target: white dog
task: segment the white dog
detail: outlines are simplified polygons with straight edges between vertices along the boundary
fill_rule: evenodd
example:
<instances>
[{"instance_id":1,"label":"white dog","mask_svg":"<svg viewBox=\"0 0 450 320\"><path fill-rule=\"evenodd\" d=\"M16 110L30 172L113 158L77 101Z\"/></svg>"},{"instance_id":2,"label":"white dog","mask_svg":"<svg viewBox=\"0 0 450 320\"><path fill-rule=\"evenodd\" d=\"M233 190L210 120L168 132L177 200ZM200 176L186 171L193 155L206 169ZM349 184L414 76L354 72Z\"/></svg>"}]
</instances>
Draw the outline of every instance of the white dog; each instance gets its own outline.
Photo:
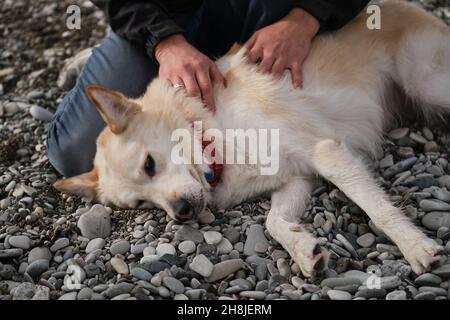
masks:
<instances>
[{"instance_id":1,"label":"white dog","mask_svg":"<svg viewBox=\"0 0 450 320\"><path fill-rule=\"evenodd\" d=\"M244 49L235 48L217 62L228 83L226 88L215 88L217 110L215 114L205 110L201 102L176 90L160 79L153 80L143 98L131 100L116 92L93 86L88 88L87 93L109 126L99 135L93 172L59 181L54 185L63 192L95 198L104 203L112 203L121 207L141 208L160 207L177 220L190 220L209 206L227 208L251 198L271 194L271 208L266 221L268 231L291 255L306 276L313 276L327 267L327 252L317 244L317 240L301 226L300 218L307 205L314 181L318 175L332 182L368 214L372 220L399 248L415 273L421 274L439 259L440 246L426 236L407 219L400 209L393 206L371 176L360 158L363 153L373 154L393 116L409 113L409 109L397 109L393 102L393 88L399 87L427 115L450 111L450 33L448 27L436 18L415 6L399 1L376 1L381 9L381 30L369 30L366 25L367 14L363 13L339 31L317 37L303 67L304 85L302 90L294 90L287 74L279 81L259 72L255 66L247 63ZM260 175L261 164L224 164L220 179L215 187L209 184L204 173L210 173L207 165L175 164L170 158L176 143L169 138L179 128L191 129L193 121L202 121L204 128L231 129L279 129L279 171L274 175Z\"/></svg>"}]
</instances>

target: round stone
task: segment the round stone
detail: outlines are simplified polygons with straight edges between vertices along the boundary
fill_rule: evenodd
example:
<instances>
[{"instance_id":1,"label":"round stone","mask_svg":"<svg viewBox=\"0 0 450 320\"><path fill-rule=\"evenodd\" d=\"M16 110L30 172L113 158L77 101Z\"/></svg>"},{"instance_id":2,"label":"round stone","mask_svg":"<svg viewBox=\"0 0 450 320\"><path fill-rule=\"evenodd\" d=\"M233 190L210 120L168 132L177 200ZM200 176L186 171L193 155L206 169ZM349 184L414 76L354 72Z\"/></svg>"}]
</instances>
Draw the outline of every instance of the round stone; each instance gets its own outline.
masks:
<instances>
[{"instance_id":1,"label":"round stone","mask_svg":"<svg viewBox=\"0 0 450 320\"><path fill-rule=\"evenodd\" d=\"M374 244L376 239L374 235L371 233L366 233L357 238L356 243L357 241L357 244L364 248L369 248Z\"/></svg>"},{"instance_id":2,"label":"round stone","mask_svg":"<svg viewBox=\"0 0 450 320\"><path fill-rule=\"evenodd\" d=\"M73 292L69 292L64 294L57 299L59 300L76 300L77 298L77 292L75 291Z\"/></svg>"},{"instance_id":3,"label":"round stone","mask_svg":"<svg viewBox=\"0 0 450 320\"><path fill-rule=\"evenodd\" d=\"M407 300L407 295L405 291L403 290L396 290L391 292L386 295L386 300Z\"/></svg>"},{"instance_id":4,"label":"round stone","mask_svg":"<svg viewBox=\"0 0 450 320\"><path fill-rule=\"evenodd\" d=\"M204 224L211 224L213 221L214 223L215 218L214 214L213 214L208 210L204 210L198 217L198 219L199 223Z\"/></svg>"},{"instance_id":5,"label":"round stone","mask_svg":"<svg viewBox=\"0 0 450 320\"><path fill-rule=\"evenodd\" d=\"M214 266L211 262L205 255L201 254L197 255L189 265L190 269L196 272L204 277L208 277L212 274L214 267Z\"/></svg>"},{"instance_id":6,"label":"round stone","mask_svg":"<svg viewBox=\"0 0 450 320\"><path fill-rule=\"evenodd\" d=\"M219 263L215 265L213 271L211 275L205 279L208 282L215 282L222 279L235 272L239 270L243 265L243 260L239 259L231 259Z\"/></svg>"},{"instance_id":7,"label":"round stone","mask_svg":"<svg viewBox=\"0 0 450 320\"><path fill-rule=\"evenodd\" d=\"M26 236L11 236L9 239L9 243L12 247L19 248L26 250L27 250L30 248L31 244L31 240Z\"/></svg>"},{"instance_id":8,"label":"round stone","mask_svg":"<svg viewBox=\"0 0 450 320\"><path fill-rule=\"evenodd\" d=\"M79 292L77 296L77 300L90 300L92 296L93 292L93 290L92 289L88 287L83 287Z\"/></svg>"},{"instance_id":9,"label":"round stone","mask_svg":"<svg viewBox=\"0 0 450 320\"><path fill-rule=\"evenodd\" d=\"M176 250L173 245L165 243L161 243L163 244L159 244L156 249L156 254L160 257L166 254L168 254L175 255L176 251Z\"/></svg>"},{"instance_id":10,"label":"round stone","mask_svg":"<svg viewBox=\"0 0 450 320\"><path fill-rule=\"evenodd\" d=\"M140 261L140 264L150 264L154 262L159 260L159 256L157 255L148 255L143 257L142 257Z\"/></svg>"},{"instance_id":11,"label":"round stone","mask_svg":"<svg viewBox=\"0 0 450 320\"><path fill-rule=\"evenodd\" d=\"M434 211L450 211L450 204L447 203L443 201L435 199L425 199L421 201L420 201L419 205L425 212Z\"/></svg>"},{"instance_id":12,"label":"round stone","mask_svg":"<svg viewBox=\"0 0 450 320\"><path fill-rule=\"evenodd\" d=\"M446 278L450 278L450 264L445 264L437 268L432 270L431 272L436 275L440 277Z\"/></svg>"},{"instance_id":13,"label":"round stone","mask_svg":"<svg viewBox=\"0 0 450 320\"><path fill-rule=\"evenodd\" d=\"M422 219L422 223L427 229L436 231L437 230L441 227L445 227L450 228L450 212L432 211L425 215Z\"/></svg>"},{"instance_id":14,"label":"round stone","mask_svg":"<svg viewBox=\"0 0 450 320\"><path fill-rule=\"evenodd\" d=\"M108 237L111 233L111 223L110 214L108 210L103 206L99 204L95 204L92 208L87 211L86 213L82 214L78 221L77 226L80 230L83 236L89 239L100 238L104 238Z\"/></svg>"},{"instance_id":15,"label":"round stone","mask_svg":"<svg viewBox=\"0 0 450 320\"><path fill-rule=\"evenodd\" d=\"M164 277L163 279L163 283L165 287L178 294L179 294L183 293L185 288L182 282L175 278L171 277Z\"/></svg>"},{"instance_id":16,"label":"round stone","mask_svg":"<svg viewBox=\"0 0 450 320\"><path fill-rule=\"evenodd\" d=\"M182 242L178 245L178 249L183 253L188 254L192 253L196 250L196 246L194 242L189 240L187 240Z\"/></svg>"},{"instance_id":17,"label":"round stone","mask_svg":"<svg viewBox=\"0 0 450 320\"><path fill-rule=\"evenodd\" d=\"M142 254L144 249L149 245L146 243L142 243L140 244L136 244L131 246L130 252L135 255Z\"/></svg>"},{"instance_id":18,"label":"round stone","mask_svg":"<svg viewBox=\"0 0 450 320\"><path fill-rule=\"evenodd\" d=\"M155 248L151 246L146 246L148 247L144 248L143 253L144 256L155 255L156 251L156 249Z\"/></svg>"},{"instance_id":19,"label":"round stone","mask_svg":"<svg viewBox=\"0 0 450 320\"><path fill-rule=\"evenodd\" d=\"M29 111L32 117L38 120L40 120L46 122L50 122L53 117L53 113L41 107L34 105L32 105Z\"/></svg>"},{"instance_id":20,"label":"round stone","mask_svg":"<svg viewBox=\"0 0 450 320\"><path fill-rule=\"evenodd\" d=\"M229 240L225 238L221 238L223 239L217 244L217 253L220 255L225 254L229 254L233 249L233 247ZM255 250L256 252L256 248L255 246Z\"/></svg>"},{"instance_id":21,"label":"round stone","mask_svg":"<svg viewBox=\"0 0 450 320\"><path fill-rule=\"evenodd\" d=\"M424 273L416 278L413 282L419 286L439 286L442 282L443 280L438 276L434 274L430 273Z\"/></svg>"},{"instance_id":22,"label":"round stone","mask_svg":"<svg viewBox=\"0 0 450 320\"><path fill-rule=\"evenodd\" d=\"M180 229L176 231L175 235L175 239L180 241L189 240L194 242L197 244L203 242L203 236L202 232L187 225L183 225Z\"/></svg>"},{"instance_id":23,"label":"round stone","mask_svg":"<svg viewBox=\"0 0 450 320\"><path fill-rule=\"evenodd\" d=\"M111 245L110 250L111 254L114 255L120 254L123 255L127 253L130 249L130 245L129 241L122 239L116 241Z\"/></svg>"},{"instance_id":24,"label":"round stone","mask_svg":"<svg viewBox=\"0 0 450 320\"><path fill-rule=\"evenodd\" d=\"M49 266L49 260L43 259L39 259L30 263L26 269L26 273L28 273L32 278L36 278L42 274L44 272L48 270Z\"/></svg>"},{"instance_id":25,"label":"round stone","mask_svg":"<svg viewBox=\"0 0 450 320\"><path fill-rule=\"evenodd\" d=\"M407 136L409 132L409 128L398 128L389 132L388 135L391 139L398 140Z\"/></svg>"},{"instance_id":26,"label":"round stone","mask_svg":"<svg viewBox=\"0 0 450 320\"><path fill-rule=\"evenodd\" d=\"M96 250L101 250L105 245L105 240L101 238L96 238L91 240L90 240L88 244L85 249L86 253L90 253Z\"/></svg>"},{"instance_id":27,"label":"round stone","mask_svg":"<svg viewBox=\"0 0 450 320\"><path fill-rule=\"evenodd\" d=\"M242 297L243 297L256 300L264 300L266 297L267 296L265 292L261 291L242 291L238 294Z\"/></svg>"},{"instance_id":28,"label":"round stone","mask_svg":"<svg viewBox=\"0 0 450 320\"><path fill-rule=\"evenodd\" d=\"M68 246L69 246L70 242L68 238L58 238L50 248L51 251L54 252L55 252L64 248Z\"/></svg>"},{"instance_id":29,"label":"round stone","mask_svg":"<svg viewBox=\"0 0 450 320\"><path fill-rule=\"evenodd\" d=\"M221 233L214 231L208 231L203 234L205 241L207 244L216 245L221 241L223 237Z\"/></svg>"},{"instance_id":30,"label":"round stone","mask_svg":"<svg viewBox=\"0 0 450 320\"><path fill-rule=\"evenodd\" d=\"M327 294L330 299L333 300L351 300L352 298L351 294L347 292L344 291L331 289L332 290L328 290Z\"/></svg>"},{"instance_id":31,"label":"round stone","mask_svg":"<svg viewBox=\"0 0 450 320\"><path fill-rule=\"evenodd\" d=\"M113 257L110 262L115 271L120 274L128 274L129 272L128 266L124 261L124 260L117 257Z\"/></svg>"},{"instance_id":32,"label":"round stone","mask_svg":"<svg viewBox=\"0 0 450 320\"><path fill-rule=\"evenodd\" d=\"M144 269L138 267L134 267L136 268L131 269L131 275L135 277L140 280L147 281L151 281L149 280L153 277L152 276L149 272Z\"/></svg>"},{"instance_id":33,"label":"round stone","mask_svg":"<svg viewBox=\"0 0 450 320\"><path fill-rule=\"evenodd\" d=\"M50 261L52 257L52 255L50 251L47 247L35 247L29 252L28 257L28 262L29 264L37 260L44 259L44 260L48 260Z\"/></svg>"},{"instance_id":34,"label":"round stone","mask_svg":"<svg viewBox=\"0 0 450 320\"><path fill-rule=\"evenodd\" d=\"M239 231L233 228L229 228L225 230L223 236L229 240L233 245L239 241L241 235Z\"/></svg>"}]
</instances>

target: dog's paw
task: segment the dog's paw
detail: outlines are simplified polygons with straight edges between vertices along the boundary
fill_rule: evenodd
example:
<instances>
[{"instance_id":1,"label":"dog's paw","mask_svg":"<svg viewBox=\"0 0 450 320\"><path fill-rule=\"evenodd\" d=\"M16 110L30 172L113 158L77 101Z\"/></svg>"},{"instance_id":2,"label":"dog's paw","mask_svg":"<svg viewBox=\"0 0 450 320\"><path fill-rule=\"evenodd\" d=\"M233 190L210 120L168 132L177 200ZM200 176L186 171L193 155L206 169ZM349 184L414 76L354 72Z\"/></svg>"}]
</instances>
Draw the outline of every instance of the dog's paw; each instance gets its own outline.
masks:
<instances>
[{"instance_id":1,"label":"dog's paw","mask_svg":"<svg viewBox=\"0 0 450 320\"><path fill-rule=\"evenodd\" d=\"M410 264L414 272L419 275L428 271L433 267L438 264L441 258L440 254L443 250L442 246L439 245L434 241L428 238L426 238L414 243L407 252L404 253L406 259Z\"/></svg>"},{"instance_id":2,"label":"dog's paw","mask_svg":"<svg viewBox=\"0 0 450 320\"><path fill-rule=\"evenodd\" d=\"M327 269L328 265L329 255L328 251L316 243L308 249L300 243L297 247L295 251L292 256L294 260L299 266L302 272L305 277L312 278L318 276Z\"/></svg>"}]
</instances>

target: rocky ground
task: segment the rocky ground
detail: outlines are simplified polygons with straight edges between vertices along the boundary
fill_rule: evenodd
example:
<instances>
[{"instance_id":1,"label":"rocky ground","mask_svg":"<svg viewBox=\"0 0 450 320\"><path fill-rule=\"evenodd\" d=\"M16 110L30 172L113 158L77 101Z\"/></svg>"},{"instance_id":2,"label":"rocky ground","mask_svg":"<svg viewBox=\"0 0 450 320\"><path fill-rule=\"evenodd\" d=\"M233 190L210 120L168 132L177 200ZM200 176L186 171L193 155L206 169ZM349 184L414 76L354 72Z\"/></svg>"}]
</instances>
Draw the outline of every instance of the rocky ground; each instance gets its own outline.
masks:
<instances>
[{"instance_id":1,"label":"rocky ground","mask_svg":"<svg viewBox=\"0 0 450 320\"><path fill-rule=\"evenodd\" d=\"M449 299L450 259L450 166L448 161L450 138L448 130L411 123L389 133L380 158L373 167L379 181L395 203L404 207L407 214L432 238L446 248L441 267L419 277L415 275L398 250L372 223L362 211L331 185L324 184L315 190L306 224L331 253L329 269L322 279L308 280L303 277L298 267L265 230L264 222L270 203L266 200L244 204L226 212L209 212L203 215L198 224L182 225L168 219L163 212L155 210L123 210L95 205L57 193L50 185L59 177L47 161L45 141L48 124L58 102L67 93L57 86L56 80L65 60L84 48L97 44L105 33L105 24L102 14L87 1L46 1L4 0L0 5L0 172L0 299L245 299L333 299L338 300L361 299L440 299ZM65 19L66 6L76 3L82 8L82 29L77 31L66 30ZM424 1L420 3L441 18L450 21L449 1ZM378 289L369 289L366 281L373 273L381 278Z\"/></svg>"}]
</instances>

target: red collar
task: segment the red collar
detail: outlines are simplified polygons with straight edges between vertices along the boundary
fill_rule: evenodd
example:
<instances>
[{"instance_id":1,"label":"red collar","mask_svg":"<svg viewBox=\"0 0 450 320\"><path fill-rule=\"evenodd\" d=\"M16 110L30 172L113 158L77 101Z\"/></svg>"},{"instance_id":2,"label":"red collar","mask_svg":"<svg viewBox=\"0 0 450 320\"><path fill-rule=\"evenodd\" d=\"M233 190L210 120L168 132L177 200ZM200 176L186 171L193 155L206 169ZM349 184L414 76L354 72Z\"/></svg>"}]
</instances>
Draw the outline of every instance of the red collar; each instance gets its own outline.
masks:
<instances>
[{"instance_id":1,"label":"red collar","mask_svg":"<svg viewBox=\"0 0 450 320\"><path fill-rule=\"evenodd\" d=\"M205 173L205 178L212 187L216 187L220 180L223 169L223 164L219 164L215 162L212 163L208 165L208 166L211 171ZM202 134L202 144L203 150L210 144L213 142L210 140L204 140ZM211 155L210 153L211 158L215 157L216 153L215 147L213 150L212 148Z\"/></svg>"}]
</instances>

